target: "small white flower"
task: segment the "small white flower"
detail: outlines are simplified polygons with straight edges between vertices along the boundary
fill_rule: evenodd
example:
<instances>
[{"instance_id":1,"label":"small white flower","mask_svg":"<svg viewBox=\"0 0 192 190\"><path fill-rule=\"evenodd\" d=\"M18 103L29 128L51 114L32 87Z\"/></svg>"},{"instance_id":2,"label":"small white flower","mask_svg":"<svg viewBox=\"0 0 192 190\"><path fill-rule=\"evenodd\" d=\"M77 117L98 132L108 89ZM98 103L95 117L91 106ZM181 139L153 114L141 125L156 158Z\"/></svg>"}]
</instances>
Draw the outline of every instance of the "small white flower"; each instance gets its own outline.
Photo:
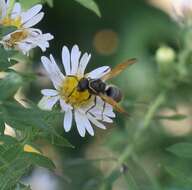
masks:
<instances>
[{"instance_id":1,"label":"small white flower","mask_svg":"<svg viewBox=\"0 0 192 190\"><path fill-rule=\"evenodd\" d=\"M54 59L52 55L48 58L44 56L41 59L44 66L56 90L50 89L45 89L41 91L43 97L39 103L39 108L47 110L52 110L53 106L59 101L62 111L65 112L63 124L65 131L69 132L72 126L72 121L74 117L79 134L84 138L86 131L93 136L94 132L91 123L100 128L104 129L106 128L102 123L103 121L110 123L114 120L110 119L115 117L112 106L105 102L99 97L91 94L87 90L82 92L78 91L76 87L77 87L78 81L83 77L88 77L92 79L96 79L100 78L110 71L110 67L104 66L98 68L90 72L91 73L84 74L87 65L91 57L91 54L84 53L81 58L81 53L77 45L74 45L70 53L66 46L63 47L62 52L62 60L65 71L65 75L61 72Z\"/></svg>"},{"instance_id":2,"label":"small white flower","mask_svg":"<svg viewBox=\"0 0 192 190\"><path fill-rule=\"evenodd\" d=\"M8 1L4 0L0 0L0 25L5 26L13 26L17 28L17 30L3 37L1 41L1 44L3 44L5 48L14 48L19 50L26 54L33 48L37 47L37 46L41 48L42 51L45 51L49 46L49 45L48 41L53 39L52 35L48 33L46 34L42 34L41 30L34 28L30 28L32 27L41 21L45 13L41 12L42 6L43 5L39 4L34 6L30 9L26 11L22 11L21 6L21 4L17 2L15 3L14 1L13 7L11 4L9 0Z\"/></svg>"},{"instance_id":3,"label":"small white flower","mask_svg":"<svg viewBox=\"0 0 192 190\"><path fill-rule=\"evenodd\" d=\"M181 24L185 24L190 25L192 24L192 0L171 0L172 8L173 6L173 11L172 15L173 19L174 19Z\"/></svg>"},{"instance_id":4,"label":"small white flower","mask_svg":"<svg viewBox=\"0 0 192 190\"><path fill-rule=\"evenodd\" d=\"M49 40L53 39L53 37L52 35L48 33L46 34L42 34L41 30L33 28L29 28L25 29L19 29L3 37L2 41L0 43L2 43L3 44L5 48L9 49L10 48L15 48L15 49L20 51L24 53L22 54L28 54L28 52L32 49L36 47L40 47L42 51L46 51L46 47L47 49L49 46Z\"/></svg>"}]
</instances>

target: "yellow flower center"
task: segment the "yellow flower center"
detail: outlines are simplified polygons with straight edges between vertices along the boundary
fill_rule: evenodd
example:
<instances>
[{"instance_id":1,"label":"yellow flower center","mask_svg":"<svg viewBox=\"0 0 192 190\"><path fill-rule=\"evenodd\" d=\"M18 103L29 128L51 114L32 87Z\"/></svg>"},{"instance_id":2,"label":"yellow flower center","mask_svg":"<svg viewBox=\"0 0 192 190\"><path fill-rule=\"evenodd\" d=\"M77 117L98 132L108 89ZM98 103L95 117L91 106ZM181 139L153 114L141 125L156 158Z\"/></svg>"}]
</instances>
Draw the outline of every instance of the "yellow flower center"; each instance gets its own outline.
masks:
<instances>
[{"instance_id":1,"label":"yellow flower center","mask_svg":"<svg viewBox=\"0 0 192 190\"><path fill-rule=\"evenodd\" d=\"M5 17L1 22L2 25L7 26L14 26L18 28L21 28L22 24L21 17L17 17L14 19L8 18L10 17Z\"/></svg>"},{"instance_id":2,"label":"yellow flower center","mask_svg":"<svg viewBox=\"0 0 192 190\"><path fill-rule=\"evenodd\" d=\"M9 39L5 41L7 46L11 48L13 48L17 43L18 42L19 42L27 38L28 34L28 31L24 30L20 30L22 31L18 31L11 34Z\"/></svg>"},{"instance_id":3,"label":"yellow flower center","mask_svg":"<svg viewBox=\"0 0 192 190\"><path fill-rule=\"evenodd\" d=\"M79 78L75 76L67 76L63 82L63 83L60 89L60 96L64 99L66 103L72 105L74 107L78 107L88 104L91 99L91 94L86 90L82 92L78 91L77 88L78 83L80 79L81 78Z\"/></svg>"}]
</instances>

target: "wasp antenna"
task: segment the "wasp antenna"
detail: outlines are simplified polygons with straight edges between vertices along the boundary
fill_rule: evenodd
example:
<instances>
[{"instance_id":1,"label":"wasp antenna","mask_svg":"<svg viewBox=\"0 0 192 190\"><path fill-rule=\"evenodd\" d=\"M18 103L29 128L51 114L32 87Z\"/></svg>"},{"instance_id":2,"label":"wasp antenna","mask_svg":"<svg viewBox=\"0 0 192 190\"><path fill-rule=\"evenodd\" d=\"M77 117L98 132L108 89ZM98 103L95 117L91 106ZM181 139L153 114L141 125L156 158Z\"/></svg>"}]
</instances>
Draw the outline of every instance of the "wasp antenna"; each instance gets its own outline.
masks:
<instances>
[{"instance_id":1,"label":"wasp antenna","mask_svg":"<svg viewBox=\"0 0 192 190\"><path fill-rule=\"evenodd\" d=\"M130 114L129 113L125 111L125 112L122 113L127 117L130 117Z\"/></svg>"},{"instance_id":2,"label":"wasp antenna","mask_svg":"<svg viewBox=\"0 0 192 190\"><path fill-rule=\"evenodd\" d=\"M126 64L131 65L137 62L137 59L136 58L132 58L127 60L123 63L128 63Z\"/></svg>"}]
</instances>

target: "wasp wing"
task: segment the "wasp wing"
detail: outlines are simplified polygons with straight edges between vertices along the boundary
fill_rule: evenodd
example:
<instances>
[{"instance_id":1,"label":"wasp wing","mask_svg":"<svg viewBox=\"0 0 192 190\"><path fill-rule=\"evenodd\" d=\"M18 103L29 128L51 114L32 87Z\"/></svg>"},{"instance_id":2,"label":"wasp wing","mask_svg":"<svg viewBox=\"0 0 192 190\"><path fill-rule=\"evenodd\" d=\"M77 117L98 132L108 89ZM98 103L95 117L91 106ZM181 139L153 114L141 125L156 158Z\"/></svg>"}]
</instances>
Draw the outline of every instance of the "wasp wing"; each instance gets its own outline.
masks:
<instances>
[{"instance_id":1,"label":"wasp wing","mask_svg":"<svg viewBox=\"0 0 192 190\"><path fill-rule=\"evenodd\" d=\"M105 95L101 94L98 96L100 96L102 100L106 102L112 106L113 106L114 109L119 112L124 114L129 115L124 109L125 108L123 108L115 101L111 98Z\"/></svg>"},{"instance_id":2,"label":"wasp wing","mask_svg":"<svg viewBox=\"0 0 192 190\"><path fill-rule=\"evenodd\" d=\"M109 72L101 78L103 81L109 80L110 79L118 75L125 69L130 65L134 64L136 61L136 59L134 58L132 59L126 60L126 61L120 64L119 64Z\"/></svg>"}]
</instances>

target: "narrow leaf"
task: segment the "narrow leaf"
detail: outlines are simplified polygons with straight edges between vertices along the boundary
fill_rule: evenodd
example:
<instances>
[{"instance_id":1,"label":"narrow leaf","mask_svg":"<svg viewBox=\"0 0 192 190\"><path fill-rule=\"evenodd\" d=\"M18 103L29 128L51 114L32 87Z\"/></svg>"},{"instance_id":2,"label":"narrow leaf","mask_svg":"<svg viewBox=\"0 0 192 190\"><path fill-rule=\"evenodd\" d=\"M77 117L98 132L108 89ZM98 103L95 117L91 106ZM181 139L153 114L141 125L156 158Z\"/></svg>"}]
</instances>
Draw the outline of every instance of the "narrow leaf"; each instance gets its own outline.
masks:
<instances>
[{"instance_id":1,"label":"narrow leaf","mask_svg":"<svg viewBox=\"0 0 192 190\"><path fill-rule=\"evenodd\" d=\"M74 148L74 147L67 139L55 132L55 134L52 134L52 142L50 142L54 145L62 147L69 147Z\"/></svg>"},{"instance_id":2,"label":"narrow leaf","mask_svg":"<svg viewBox=\"0 0 192 190\"><path fill-rule=\"evenodd\" d=\"M174 114L176 115L166 116L157 116L157 119L161 119L162 121L162 119L167 120L177 120L175 121L180 120L182 120L187 118L187 116L182 114Z\"/></svg>"},{"instance_id":3,"label":"narrow leaf","mask_svg":"<svg viewBox=\"0 0 192 190\"><path fill-rule=\"evenodd\" d=\"M178 143L176 144L175 144L167 148L168 151L176 155L176 156L188 158L192 158L192 143Z\"/></svg>"},{"instance_id":4,"label":"narrow leaf","mask_svg":"<svg viewBox=\"0 0 192 190\"><path fill-rule=\"evenodd\" d=\"M128 189L133 190L139 190L138 186L134 178L131 174L130 172L127 172L124 176L126 180L128 187L127 185Z\"/></svg>"},{"instance_id":5,"label":"narrow leaf","mask_svg":"<svg viewBox=\"0 0 192 190\"><path fill-rule=\"evenodd\" d=\"M17 28L13 26L6 27L2 26L4 27L0 26L0 36L3 37L15 31Z\"/></svg>"},{"instance_id":6,"label":"narrow leaf","mask_svg":"<svg viewBox=\"0 0 192 190\"><path fill-rule=\"evenodd\" d=\"M22 84L23 82L21 76L13 72L10 72L5 78L0 80L0 90L1 88L0 99L1 101L4 100L8 99L13 96Z\"/></svg>"},{"instance_id":7,"label":"narrow leaf","mask_svg":"<svg viewBox=\"0 0 192 190\"><path fill-rule=\"evenodd\" d=\"M176 179L188 184L192 185L192 180L191 176L188 175L190 174L187 174L180 169L179 169L175 167L169 166L165 166L165 170L173 177L176 178Z\"/></svg>"},{"instance_id":8,"label":"narrow leaf","mask_svg":"<svg viewBox=\"0 0 192 190\"><path fill-rule=\"evenodd\" d=\"M83 6L92 11L99 17L101 17L101 14L99 8L97 4L94 0L74 0L79 3Z\"/></svg>"},{"instance_id":9,"label":"narrow leaf","mask_svg":"<svg viewBox=\"0 0 192 190\"><path fill-rule=\"evenodd\" d=\"M46 168L51 169L51 170L55 169L55 165L54 164L51 160L44 156L39 154L33 153L28 153L24 152L23 155L23 157L31 162L31 164L32 164Z\"/></svg>"}]
</instances>

